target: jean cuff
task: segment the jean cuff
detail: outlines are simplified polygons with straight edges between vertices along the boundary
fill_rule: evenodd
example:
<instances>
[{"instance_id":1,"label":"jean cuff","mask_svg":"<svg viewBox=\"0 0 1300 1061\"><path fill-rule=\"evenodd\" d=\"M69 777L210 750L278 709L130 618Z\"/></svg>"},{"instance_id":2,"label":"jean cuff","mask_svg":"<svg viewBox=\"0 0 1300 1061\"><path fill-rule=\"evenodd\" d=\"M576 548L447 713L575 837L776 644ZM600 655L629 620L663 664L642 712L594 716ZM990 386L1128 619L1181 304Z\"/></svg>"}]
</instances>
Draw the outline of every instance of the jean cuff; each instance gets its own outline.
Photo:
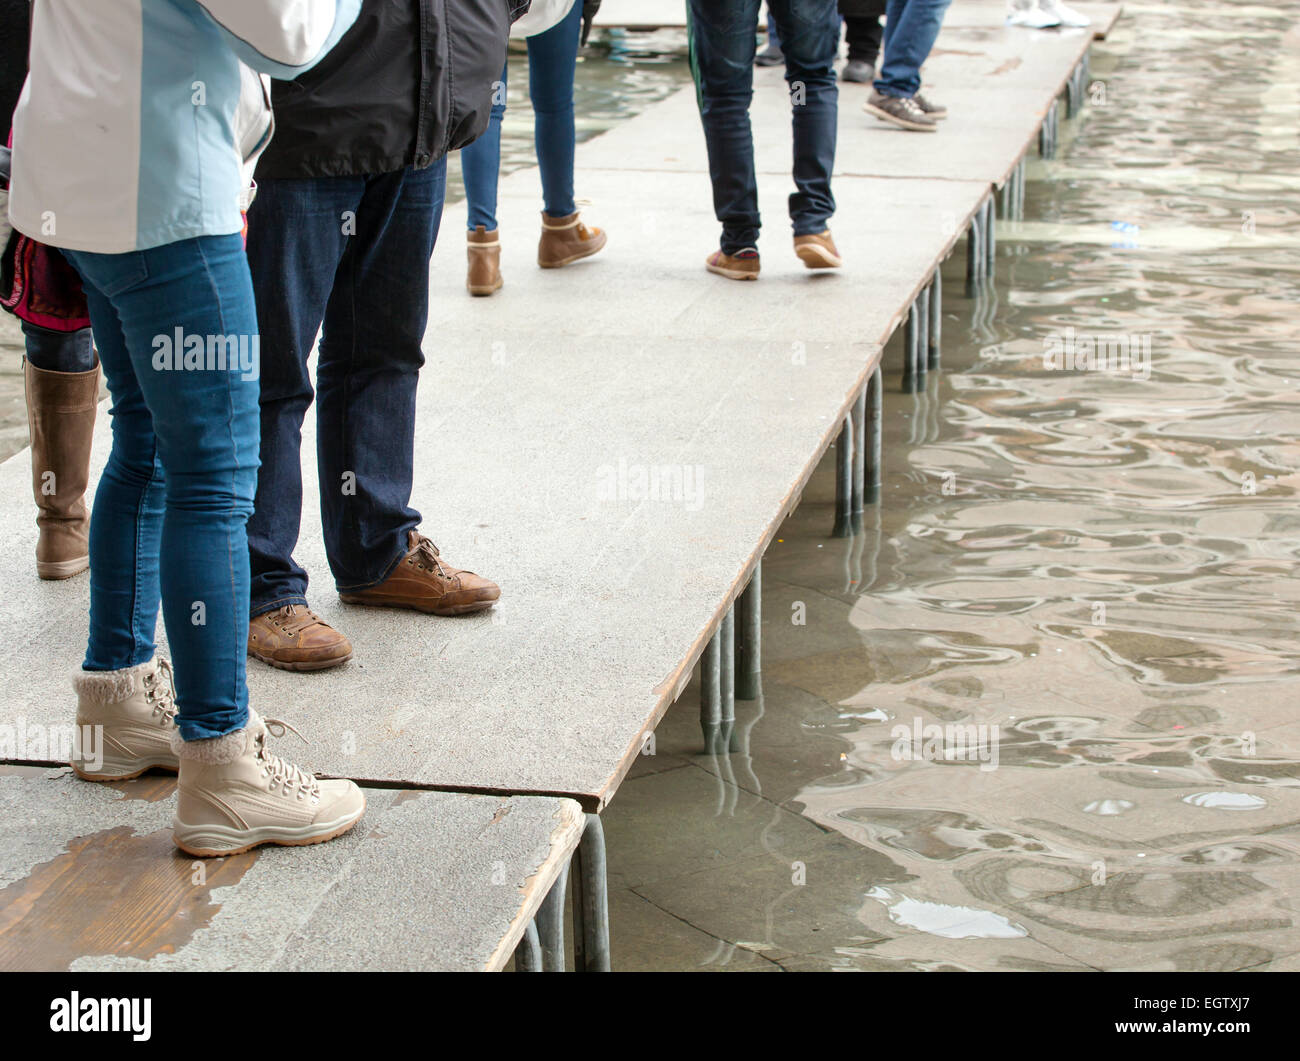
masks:
<instances>
[{"instance_id":1,"label":"jean cuff","mask_svg":"<svg viewBox=\"0 0 1300 1061\"><path fill-rule=\"evenodd\" d=\"M250 607L250 620L259 616L289 605L299 605L303 607L308 607L305 595L292 595L265 602L253 602Z\"/></svg>"}]
</instances>

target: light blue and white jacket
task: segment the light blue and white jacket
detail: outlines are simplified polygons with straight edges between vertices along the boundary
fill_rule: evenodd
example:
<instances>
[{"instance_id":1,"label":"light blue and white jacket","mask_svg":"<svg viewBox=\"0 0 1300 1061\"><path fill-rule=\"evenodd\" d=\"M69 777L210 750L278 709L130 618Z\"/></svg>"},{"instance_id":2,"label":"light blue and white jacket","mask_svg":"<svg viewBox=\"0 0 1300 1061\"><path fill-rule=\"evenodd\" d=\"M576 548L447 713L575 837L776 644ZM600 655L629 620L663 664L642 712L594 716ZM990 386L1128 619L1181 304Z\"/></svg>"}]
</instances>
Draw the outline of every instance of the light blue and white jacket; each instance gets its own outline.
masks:
<instances>
[{"instance_id":1,"label":"light blue and white jacket","mask_svg":"<svg viewBox=\"0 0 1300 1061\"><path fill-rule=\"evenodd\" d=\"M269 104L262 78L249 76L249 70L289 80L318 63L356 19L360 0L38 0L33 10L30 70L13 119L13 166L8 211L14 228L49 245L91 252L118 253L149 248L197 236L234 234L242 229L241 202L249 185L250 162L270 138Z\"/></svg>"}]
</instances>

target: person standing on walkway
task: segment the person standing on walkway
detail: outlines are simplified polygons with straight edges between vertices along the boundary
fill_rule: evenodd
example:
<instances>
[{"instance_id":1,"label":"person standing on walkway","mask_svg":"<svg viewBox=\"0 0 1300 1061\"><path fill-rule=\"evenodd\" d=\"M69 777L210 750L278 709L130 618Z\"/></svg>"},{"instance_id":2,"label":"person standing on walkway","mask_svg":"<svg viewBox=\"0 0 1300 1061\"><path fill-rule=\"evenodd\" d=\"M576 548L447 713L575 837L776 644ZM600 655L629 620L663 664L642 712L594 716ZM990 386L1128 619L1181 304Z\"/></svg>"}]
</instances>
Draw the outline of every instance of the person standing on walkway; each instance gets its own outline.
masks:
<instances>
[{"instance_id":1,"label":"person standing on walkway","mask_svg":"<svg viewBox=\"0 0 1300 1061\"><path fill-rule=\"evenodd\" d=\"M520 0L407 0L361 0L360 16L332 54L303 77L272 85L277 135L257 166L258 194L249 215L248 255L261 327L261 464L248 536L252 581L247 653L281 670L314 671L339 665L352 657L351 641L307 608L308 573L294 560L302 509L301 426L314 394L307 364L321 330L316 380L317 458L325 550L340 598L347 603L407 608L445 617L490 608L500 595L495 583L450 565L418 529L422 517L412 506L416 395L428 309L429 262L439 228L445 192L445 153L472 142L487 127L494 83L504 63L511 14L525 6ZM455 513L454 498L438 498L440 513Z\"/></svg>"},{"instance_id":2,"label":"person standing on walkway","mask_svg":"<svg viewBox=\"0 0 1300 1061\"><path fill-rule=\"evenodd\" d=\"M9 258L3 269L9 287L0 294L4 307L20 319L24 340L23 376L38 530L36 569L40 579L62 580L80 573L89 567L89 515L84 497L89 477L90 451L98 404L100 373L79 278L57 249L18 235L0 248ZM0 0L0 128L5 132L0 144L8 144L10 123L27 71L30 0ZM0 183L8 185L10 163L8 147L0 146Z\"/></svg>"},{"instance_id":3,"label":"person standing on walkway","mask_svg":"<svg viewBox=\"0 0 1300 1061\"><path fill-rule=\"evenodd\" d=\"M887 0L886 21L883 37L883 63L873 91L864 105L865 110L880 119L908 131L937 131L937 121L947 116L947 108L921 95L920 69L930 53L939 33L943 17L952 0Z\"/></svg>"},{"instance_id":4,"label":"person standing on walkway","mask_svg":"<svg viewBox=\"0 0 1300 1061\"><path fill-rule=\"evenodd\" d=\"M605 232L582 223L574 198L574 162L576 138L573 89L585 7L588 19L596 13L577 0L533 0L529 12L513 25L510 36L526 38L528 52L529 92L534 112L534 139L543 193L542 227L537 258L540 268L559 268L597 253L607 244ZM474 296L489 296L504 286L500 270L500 242L496 213L501 151L501 125L506 105L507 63L494 90L488 131L461 150L462 169L468 203L467 289Z\"/></svg>"},{"instance_id":5,"label":"person standing on walkway","mask_svg":"<svg viewBox=\"0 0 1300 1061\"><path fill-rule=\"evenodd\" d=\"M154 767L180 771L173 840L195 856L227 855L264 843L299 845L324 841L349 830L364 813L365 797L351 780L321 780L267 750L267 735L281 725L250 710L245 675L249 574L245 526L253 501L258 459L256 315L241 234L251 159L272 132L269 102L259 70L289 78L319 62L352 23L359 0L43 0L34 6L30 72L15 115L10 217L16 230L60 248L81 278L112 402L112 449L95 497L90 534L90 630L83 670L76 676L78 747L72 766L80 776L96 781L127 779ZM155 630L160 599L176 670L155 654ZM84 745L84 734L98 731L98 752Z\"/></svg>"},{"instance_id":6,"label":"person standing on walkway","mask_svg":"<svg viewBox=\"0 0 1300 1061\"><path fill-rule=\"evenodd\" d=\"M760 220L750 116L759 0L687 0L690 59L707 147L716 218L722 225L720 248L705 260L708 271L736 280L754 280L759 274L758 241ZM796 254L809 269L834 268L843 264L827 224L836 206L830 189L836 142L838 92L834 67L839 41L839 17L835 0L769 0L768 9L783 49L792 104L795 192L788 198Z\"/></svg>"},{"instance_id":7,"label":"person standing on walkway","mask_svg":"<svg viewBox=\"0 0 1300 1061\"><path fill-rule=\"evenodd\" d=\"M881 21L886 9L886 0L838 0L838 9L844 21L847 50L847 62L841 73L842 81L857 83L869 83L874 80L876 63L880 53L883 36Z\"/></svg>"}]
</instances>

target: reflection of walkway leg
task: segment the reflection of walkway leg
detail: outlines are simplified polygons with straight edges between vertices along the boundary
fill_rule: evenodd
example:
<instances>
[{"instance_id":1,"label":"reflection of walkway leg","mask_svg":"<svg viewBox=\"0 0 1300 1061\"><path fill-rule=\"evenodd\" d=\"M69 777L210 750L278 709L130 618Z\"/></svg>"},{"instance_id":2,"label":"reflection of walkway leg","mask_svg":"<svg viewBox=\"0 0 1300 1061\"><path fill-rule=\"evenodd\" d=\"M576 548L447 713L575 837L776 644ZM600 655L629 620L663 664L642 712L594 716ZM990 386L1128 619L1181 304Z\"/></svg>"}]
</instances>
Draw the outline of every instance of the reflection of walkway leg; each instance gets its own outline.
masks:
<instances>
[{"instance_id":1,"label":"reflection of walkway leg","mask_svg":"<svg viewBox=\"0 0 1300 1061\"><path fill-rule=\"evenodd\" d=\"M967 234L965 292L966 298L973 298L982 284L983 264L983 242L982 235L983 213L982 206L977 208L971 219Z\"/></svg>"},{"instance_id":2,"label":"reflection of walkway leg","mask_svg":"<svg viewBox=\"0 0 1300 1061\"><path fill-rule=\"evenodd\" d=\"M882 423L883 401L883 369L877 365L866 387L865 419L865 438L864 501L868 504L877 504L880 499L882 475Z\"/></svg>"},{"instance_id":3,"label":"reflection of walkway leg","mask_svg":"<svg viewBox=\"0 0 1300 1061\"><path fill-rule=\"evenodd\" d=\"M851 517L851 530L855 534L860 532L862 525L862 514L864 502L866 449L865 421L866 397L865 389L857 395L852 411L854 442Z\"/></svg>"},{"instance_id":4,"label":"reflection of walkway leg","mask_svg":"<svg viewBox=\"0 0 1300 1061\"><path fill-rule=\"evenodd\" d=\"M941 363L942 296L942 284L941 269L937 267L931 280L929 300L930 316L928 333L929 343L927 354L928 366L931 371L937 370Z\"/></svg>"},{"instance_id":5,"label":"reflection of walkway leg","mask_svg":"<svg viewBox=\"0 0 1300 1061\"><path fill-rule=\"evenodd\" d=\"M718 753L725 756L731 749L735 720L735 678L736 670L735 647L735 608L733 604L725 614L721 626L720 659L720 723L718 739Z\"/></svg>"},{"instance_id":6,"label":"reflection of walkway leg","mask_svg":"<svg viewBox=\"0 0 1300 1061\"><path fill-rule=\"evenodd\" d=\"M611 968L606 852L603 828L598 815L586 814L586 824L580 844L573 857L573 932L575 972L609 972Z\"/></svg>"}]
</instances>

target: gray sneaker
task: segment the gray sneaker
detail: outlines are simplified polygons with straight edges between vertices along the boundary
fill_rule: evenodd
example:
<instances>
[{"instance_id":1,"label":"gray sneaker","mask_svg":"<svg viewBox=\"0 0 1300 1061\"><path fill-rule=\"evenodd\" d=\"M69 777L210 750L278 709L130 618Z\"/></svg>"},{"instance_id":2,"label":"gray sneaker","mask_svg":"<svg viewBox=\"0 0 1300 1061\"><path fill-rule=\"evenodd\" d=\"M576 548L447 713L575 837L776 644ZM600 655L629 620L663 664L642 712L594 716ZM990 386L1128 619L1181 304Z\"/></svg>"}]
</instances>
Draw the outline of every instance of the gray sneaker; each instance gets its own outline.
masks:
<instances>
[{"instance_id":1,"label":"gray sneaker","mask_svg":"<svg viewBox=\"0 0 1300 1061\"><path fill-rule=\"evenodd\" d=\"M846 82L859 83L869 83L875 79L875 66L859 59L851 59L846 64L841 73L841 80Z\"/></svg>"},{"instance_id":2,"label":"gray sneaker","mask_svg":"<svg viewBox=\"0 0 1300 1061\"><path fill-rule=\"evenodd\" d=\"M864 110L880 119L905 130L931 132L936 131L937 123L934 117L925 113L913 98L886 96L874 90L864 105Z\"/></svg>"},{"instance_id":3,"label":"gray sneaker","mask_svg":"<svg viewBox=\"0 0 1300 1061\"><path fill-rule=\"evenodd\" d=\"M930 100L919 91L911 98L924 113L932 118L940 120L948 117L948 108L944 105Z\"/></svg>"}]
</instances>

